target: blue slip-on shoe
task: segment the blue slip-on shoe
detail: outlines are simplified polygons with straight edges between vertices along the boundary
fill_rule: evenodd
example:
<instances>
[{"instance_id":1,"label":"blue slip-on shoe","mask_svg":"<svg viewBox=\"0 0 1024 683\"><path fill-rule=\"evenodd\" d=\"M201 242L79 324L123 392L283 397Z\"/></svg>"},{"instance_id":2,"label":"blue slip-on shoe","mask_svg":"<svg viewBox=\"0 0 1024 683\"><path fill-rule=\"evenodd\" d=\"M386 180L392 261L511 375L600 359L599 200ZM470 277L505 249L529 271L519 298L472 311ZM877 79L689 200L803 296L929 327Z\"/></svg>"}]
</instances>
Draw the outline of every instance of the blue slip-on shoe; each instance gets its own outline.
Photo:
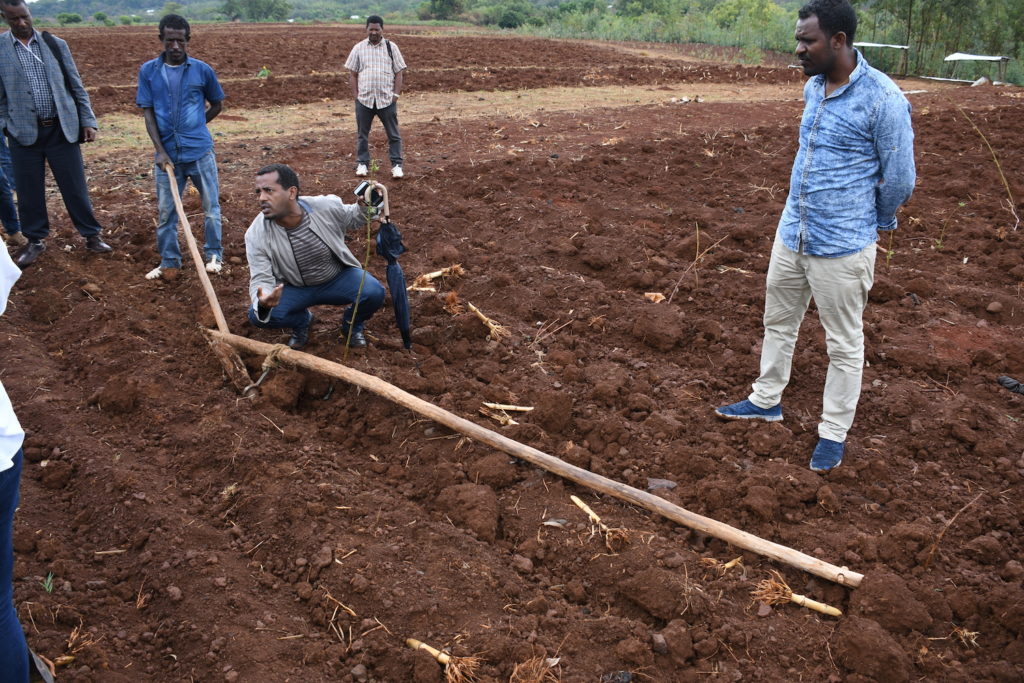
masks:
<instances>
[{"instance_id":1,"label":"blue slip-on shoe","mask_svg":"<svg viewBox=\"0 0 1024 683\"><path fill-rule=\"evenodd\" d=\"M820 438L813 452L809 467L812 471L823 473L830 471L841 464L845 448L845 443L824 438Z\"/></svg>"},{"instance_id":2,"label":"blue slip-on shoe","mask_svg":"<svg viewBox=\"0 0 1024 683\"><path fill-rule=\"evenodd\" d=\"M715 409L715 414L722 418L732 420L761 420L769 422L781 421L783 419L781 403L766 409L757 406L747 399L736 403Z\"/></svg>"}]
</instances>

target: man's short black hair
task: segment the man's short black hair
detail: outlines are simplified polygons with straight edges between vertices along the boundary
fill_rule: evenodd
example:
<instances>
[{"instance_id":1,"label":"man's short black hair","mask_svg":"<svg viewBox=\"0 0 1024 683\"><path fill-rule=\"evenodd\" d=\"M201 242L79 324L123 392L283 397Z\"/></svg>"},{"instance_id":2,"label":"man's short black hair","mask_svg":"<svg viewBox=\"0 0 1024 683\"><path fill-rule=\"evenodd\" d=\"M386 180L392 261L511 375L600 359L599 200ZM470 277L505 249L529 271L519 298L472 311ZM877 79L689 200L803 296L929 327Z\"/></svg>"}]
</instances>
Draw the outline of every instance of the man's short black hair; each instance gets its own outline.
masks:
<instances>
[{"instance_id":1,"label":"man's short black hair","mask_svg":"<svg viewBox=\"0 0 1024 683\"><path fill-rule=\"evenodd\" d=\"M282 188L286 190L294 186L298 191L300 187L297 175L291 167L282 163L273 163L258 170L255 175L260 176L276 172L278 175L278 181Z\"/></svg>"},{"instance_id":2,"label":"man's short black hair","mask_svg":"<svg viewBox=\"0 0 1024 683\"><path fill-rule=\"evenodd\" d=\"M368 26L373 23L379 24L383 29L384 23L383 18L377 15L372 15L367 18L366 25Z\"/></svg>"},{"instance_id":3,"label":"man's short black hair","mask_svg":"<svg viewBox=\"0 0 1024 683\"><path fill-rule=\"evenodd\" d=\"M798 10L799 19L806 19L813 15L817 17L819 27L828 38L840 32L845 33L848 46L852 47L857 27L857 17L853 8L847 0L812 0Z\"/></svg>"},{"instance_id":4,"label":"man's short black hair","mask_svg":"<svg viewBox=\"0 0 1024 683\"><path fill-rule=\"evenodd\" d=\"M175 14L168 14L163 17L159 23L159 37L163 39L165 29L169 28L173 30L184 30L186 41L190 40L190 26L187 20L182 16Z\"/></svg>"},{"instance_id":5,"label":"man's short black hair","mask_svg":"<svg viewBox=\"0 0 1024 683\"><path fill-rule=\"evenodd\" d=\"M13 7L19 6L25 4L25 0L0 0L0 5L8 6Z\"/></svg>"}]
</instances>

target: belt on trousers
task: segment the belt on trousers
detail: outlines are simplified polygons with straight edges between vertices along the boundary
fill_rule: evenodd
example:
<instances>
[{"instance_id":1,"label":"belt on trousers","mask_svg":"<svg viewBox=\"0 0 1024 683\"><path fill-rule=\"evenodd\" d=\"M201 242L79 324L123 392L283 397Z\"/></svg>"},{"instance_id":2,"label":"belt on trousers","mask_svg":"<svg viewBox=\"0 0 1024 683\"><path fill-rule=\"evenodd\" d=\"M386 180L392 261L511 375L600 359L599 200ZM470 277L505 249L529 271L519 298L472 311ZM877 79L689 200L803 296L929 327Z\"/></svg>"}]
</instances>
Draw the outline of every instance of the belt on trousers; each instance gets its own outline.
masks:
<instances>
[{"instance_id":1,"label":"belt on trousers","mask_svg":"<svg viewBox=\"0 0 1024 683\"><path fill-rule=\"evenodd\" d=\"M53 126L58 124L59 120L57 117L53 117L49 118L38 118L38 125L44 127L48 127Z\"/></svg>"}]
</instances>

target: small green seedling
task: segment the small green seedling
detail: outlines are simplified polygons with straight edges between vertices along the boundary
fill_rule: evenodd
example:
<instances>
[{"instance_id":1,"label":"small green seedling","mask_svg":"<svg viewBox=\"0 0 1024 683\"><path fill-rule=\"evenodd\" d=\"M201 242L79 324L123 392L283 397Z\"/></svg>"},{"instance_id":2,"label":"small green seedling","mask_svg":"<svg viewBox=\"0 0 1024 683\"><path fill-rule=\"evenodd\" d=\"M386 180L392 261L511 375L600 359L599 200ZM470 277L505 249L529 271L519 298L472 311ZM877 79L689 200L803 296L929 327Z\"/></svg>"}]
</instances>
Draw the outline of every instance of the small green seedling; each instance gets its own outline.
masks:
<instances>
[{"instance_id":1,"label":"small green seedling","mask_svg":"<svg viewBox=\"0 0 1024 683\"><path fill-rule=\"evenodd\" d=\"M271 76L271 72L269 68L265 65L257 72L257 78L268 78Z\"/></svg>"},{"instance_id":2,"label":"small green seedling","mask_svg":"<svg viewBox=\"0 0 1024 683\"><path fill-rule=\"evenodd\" d=\"M40 582L41 585L47 593L52 593L54 588L54 574L51 572L49 572L44 580Z\"/></svg>"},{"instance_id":3,"label":"small green seedling","mask_svg":"<svg viewBox=\"0 0 1024 683\"><path fill-rule=\"evenodd\" d=\"M961 201L955 210L949 214L947 216L940 230L940 235L935 241L935 249L942 251L944 244L944 239L948 225L958 212L966 206L966 202Z\"/></svg>"}]
</instances>

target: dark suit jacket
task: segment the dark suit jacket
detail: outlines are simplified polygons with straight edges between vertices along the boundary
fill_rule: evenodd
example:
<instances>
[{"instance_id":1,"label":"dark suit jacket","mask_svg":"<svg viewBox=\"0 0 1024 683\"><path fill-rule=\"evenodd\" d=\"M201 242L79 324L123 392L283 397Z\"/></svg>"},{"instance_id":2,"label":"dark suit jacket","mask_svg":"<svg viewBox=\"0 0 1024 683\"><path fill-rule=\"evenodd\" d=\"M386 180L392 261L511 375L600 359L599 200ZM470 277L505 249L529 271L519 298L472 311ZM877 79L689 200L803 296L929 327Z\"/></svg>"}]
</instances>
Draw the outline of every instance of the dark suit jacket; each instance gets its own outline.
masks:
<instances>
[{"instance_id":1,"label":"dark suit jacket","mask_svg":"<svg viewBox=\"0 0 1024 683\"><path fill-rule=\"evenodd\" d=\"M27 146L35 142L38 135L38 119L29 83L15 49L13 33L9 31L0 34L0 126L22 145ZM39 31L35 31L53 95L63 133L69 142L78 142L81 127L97 127L90 100L66 42L55 37L63 58L75 97L68 92L59 64Z\"/></svg>"}]
</instances>

